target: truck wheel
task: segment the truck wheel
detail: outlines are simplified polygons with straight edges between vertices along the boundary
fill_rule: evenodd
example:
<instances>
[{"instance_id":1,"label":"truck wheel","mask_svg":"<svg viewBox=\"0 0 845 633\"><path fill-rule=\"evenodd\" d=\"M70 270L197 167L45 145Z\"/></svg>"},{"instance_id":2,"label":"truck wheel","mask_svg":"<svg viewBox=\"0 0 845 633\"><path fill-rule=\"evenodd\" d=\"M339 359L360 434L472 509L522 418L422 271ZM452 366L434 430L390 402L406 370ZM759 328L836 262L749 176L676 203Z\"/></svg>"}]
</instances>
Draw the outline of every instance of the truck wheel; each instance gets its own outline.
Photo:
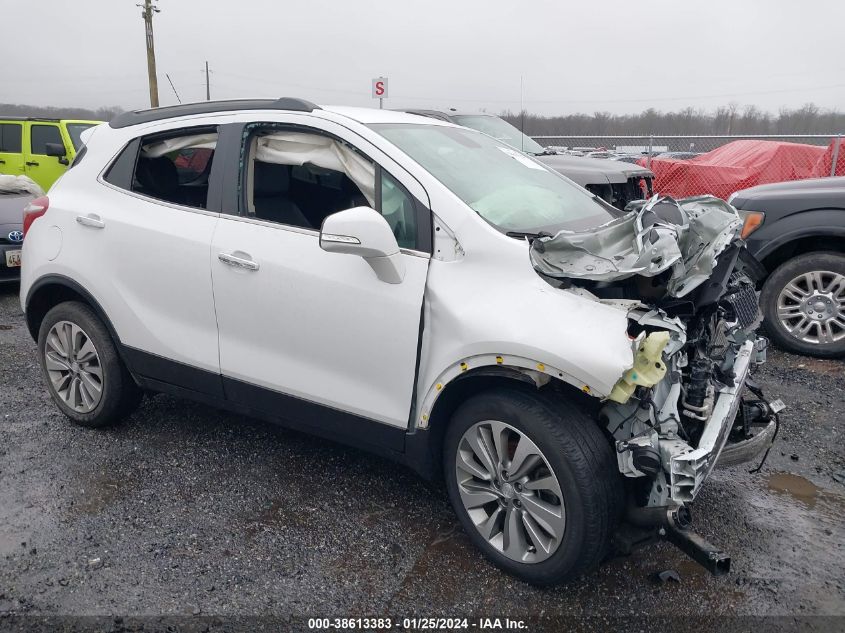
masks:
<instances>
[{"instance_id":1,"label":"truck wheel","mask_svg":"<svg viewBox=\"0 0 845 633\"><path fill-rule=\"evenodd\" d=\"M767 331L775 343L785 349L796 353L822 357L834 357L845 355L845 255L833 252L815 252L797 256L780 265L767 279L761 292L761 302Z\"/></svg>"},{"instance_id":2,"label":"truck wheel","mask_svg":"<svg viewBox=\"0 0 845 633\"><path fill-rule=\"evenodd\" d=\"M596 567L605 556L624 501L622 485L611 446L596 424L575 408L564 409L536 393L514 389L483 392L465 401L454 414L444 439L444 473L450 499L465 530L478 548L500 568L532 584L547 585L566 581Z\"/></svg>"},{"instance_id":3,"label":"truck wheel","mask_svg":"<svg viewBox=\"0 0 845 633\"><path fill-rule=\"evenodd\" d=\"M117 422L134 410L140 402L142 393L121 361L106 327L88 306L79 302L65 302L54 307L46 315L39 329L38 344L39 359L45 380L52 398L63 414L77 424L88 427L100 427Z\"/></svg>"}]
</instances>

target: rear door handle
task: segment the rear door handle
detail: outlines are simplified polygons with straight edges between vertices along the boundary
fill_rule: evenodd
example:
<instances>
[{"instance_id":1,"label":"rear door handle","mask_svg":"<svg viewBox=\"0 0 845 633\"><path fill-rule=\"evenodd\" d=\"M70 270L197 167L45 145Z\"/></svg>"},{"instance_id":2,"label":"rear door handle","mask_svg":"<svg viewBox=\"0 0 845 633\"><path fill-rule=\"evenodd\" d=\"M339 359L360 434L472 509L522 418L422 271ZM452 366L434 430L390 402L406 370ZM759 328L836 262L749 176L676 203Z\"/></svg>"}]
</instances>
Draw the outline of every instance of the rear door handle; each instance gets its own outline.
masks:
<instances>
[{"instance_id":1,"label":"rear door handle","mask_svg":"<svg viewBox=\"0 0 845 633\"><path fill-rule=\"evenodd\" d=\"M90 214L86 216L77 216L76 221L81 225L93 228L100 229L104 228L105 224L98 215L94 214Z\"/></svg>"},{"instance_id":2,"label":"rear door handle","mask_svg":"<svg viewBox=\"0 0 845 633\"><path fill-rule=\"evenodd\" d=\"M231 266L243 268L247 270L255 271L259 270L259 264L253 260L227 253L218 253L218 259L222 262Z\"/></svg>"},{"instance_id":3,"label":"rear door handle","mask_svg":"<svg viewBox=\"0 0 845 633\"><path fill-rule=\"evenodd\" d=\"M39 166L39 163L34 161L27 161L25 164L28 166Z\"/></svg>"}]
</instances>

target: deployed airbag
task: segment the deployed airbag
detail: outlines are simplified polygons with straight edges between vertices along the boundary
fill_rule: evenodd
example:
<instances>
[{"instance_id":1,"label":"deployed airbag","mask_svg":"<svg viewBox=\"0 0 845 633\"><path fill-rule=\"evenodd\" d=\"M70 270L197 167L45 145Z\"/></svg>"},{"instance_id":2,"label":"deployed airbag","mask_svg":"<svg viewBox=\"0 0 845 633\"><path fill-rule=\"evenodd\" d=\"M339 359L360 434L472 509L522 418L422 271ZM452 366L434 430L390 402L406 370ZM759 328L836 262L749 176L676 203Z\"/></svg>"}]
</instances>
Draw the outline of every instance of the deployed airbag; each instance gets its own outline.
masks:
<instances>
[{"instance_id":1,"label":"deployed airbag","mask_svg":"<svg viewBox=\"0 0 845 633\"><path fill-rule=\"evenodd\" d=\"M277 132L258 138L255 159L263 162L290 165L302 165L309 163L321 168L345 173L355 184L371 205L375 205L375 173L373 164L348 146L329 137L313 134L294 132Z\"/></svg>"}]
</instances>

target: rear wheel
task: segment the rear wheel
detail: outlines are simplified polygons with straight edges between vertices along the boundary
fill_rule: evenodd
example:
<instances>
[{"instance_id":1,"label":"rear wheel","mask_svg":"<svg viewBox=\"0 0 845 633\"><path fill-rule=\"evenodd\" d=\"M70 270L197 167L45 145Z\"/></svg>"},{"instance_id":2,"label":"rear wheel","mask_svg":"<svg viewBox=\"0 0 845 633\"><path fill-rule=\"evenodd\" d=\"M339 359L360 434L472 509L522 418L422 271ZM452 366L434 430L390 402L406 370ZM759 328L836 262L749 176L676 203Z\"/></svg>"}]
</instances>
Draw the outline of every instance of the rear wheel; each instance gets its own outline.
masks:
<instances>
[{"instance_id":1,"label":"rear wheel","mask_svg":"<svg viewBox=\"0 0 845 633\"><path fill-rule=\"evenodd\" d=\"M764 313L766 329L775 343L783 348L796 353L825 357L845 356L845 255L832 252L816 252L797 256L778 267L765 282L761 295L761 302Z\"/></svg>"},{"instance_id":2,"label":"rear wheel","mask_svg":"<svg viewBox=\"0 0 845 633\"><path fill-rule=\"evenodd\" d=\"M61 411L75 423L90 427L98 427L117 422L135 409L141 400L141 392L119 358L111 337L102 322L88 306L79 302L66 302L56 306L47 313L39 329L38 346L40 364L51 396Z\"/></svg>"},{"instance_id":3,"label":"rear wheel","mask_svg":"<svg viewBox=\"0 0 845 633\"><path fill-rule=\"evenodd\" d=\"M608 442L594 422L572 407L564 411L538 394L519 390L501 390L477 395L467 400L455 413L445 438L444 472L451 501L465 530L478 548L499 567L533 584L546 585L571 579L597 566L608 551L610 537L620 511L623 495L615 458Z\"/></svg>"}]
</instances>

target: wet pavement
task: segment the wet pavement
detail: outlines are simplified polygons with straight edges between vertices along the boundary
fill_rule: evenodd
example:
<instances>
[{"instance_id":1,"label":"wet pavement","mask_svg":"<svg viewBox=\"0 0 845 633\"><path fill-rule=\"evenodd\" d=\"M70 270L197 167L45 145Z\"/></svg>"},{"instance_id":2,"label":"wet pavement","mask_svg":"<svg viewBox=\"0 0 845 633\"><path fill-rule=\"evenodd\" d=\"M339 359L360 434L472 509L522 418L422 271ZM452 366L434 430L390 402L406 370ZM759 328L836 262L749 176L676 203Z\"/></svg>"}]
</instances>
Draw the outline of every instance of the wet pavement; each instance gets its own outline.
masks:
<instances>
[{"instance_id":1,"label":"wet pavement","mask_svg":"<svg viewBox=\"0 0 845 633\"><path fill-rule=\"evenodd\" d=\"M767 616L769 625L808 616L812 631L845 628L845 458L842 413L845 408L845 362L804 358L775 351L758 378L769 396L785 400L780 436L762 473L748 474L749 466L716 471L693 506L696 530L734 557L731 574L714 578L669 544L656 544L608 562L587 577L564 587L536 589L499 572L478 554L457 525L443 490L380 458L266 424L161 395L146 399L140 410L119 427L96 431L73 426L54 408L41 381L33 343L26 331L14 288L0 288L0 627L9 615L205 616L521 616L539 624L563 617L602 623L659 615L677 623L682 617ZM672 568L681 580L656 583L653 574Z\"/></svg>"}]
</instances>

